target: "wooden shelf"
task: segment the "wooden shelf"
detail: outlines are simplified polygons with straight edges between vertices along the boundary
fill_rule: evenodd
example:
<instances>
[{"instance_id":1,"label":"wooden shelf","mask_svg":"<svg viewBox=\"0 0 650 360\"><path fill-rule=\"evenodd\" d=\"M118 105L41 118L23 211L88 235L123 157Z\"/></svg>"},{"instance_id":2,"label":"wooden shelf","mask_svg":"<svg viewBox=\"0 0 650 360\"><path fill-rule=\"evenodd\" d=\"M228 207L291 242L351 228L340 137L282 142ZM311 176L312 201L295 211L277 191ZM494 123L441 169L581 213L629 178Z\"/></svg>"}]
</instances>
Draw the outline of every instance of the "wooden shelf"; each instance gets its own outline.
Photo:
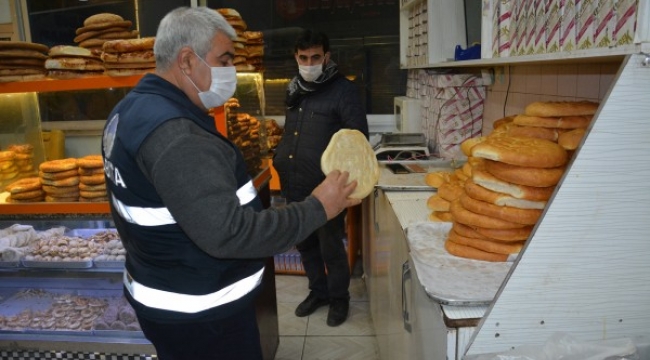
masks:
<instances>
[{"instance_id":1,"label":"wooden shelf","mask_svg":"<svg viewBox=\"0 0 650 360\"><path fill-rule=\"evenodd\" d=\"M31 81L0 83L0 93L15 93L38 92L70 91L122 87L134 87L143 75L134 75L132 76L119 77L99 76L76 79L63 80L47 79Z\"/></svg>"}]
</instances>

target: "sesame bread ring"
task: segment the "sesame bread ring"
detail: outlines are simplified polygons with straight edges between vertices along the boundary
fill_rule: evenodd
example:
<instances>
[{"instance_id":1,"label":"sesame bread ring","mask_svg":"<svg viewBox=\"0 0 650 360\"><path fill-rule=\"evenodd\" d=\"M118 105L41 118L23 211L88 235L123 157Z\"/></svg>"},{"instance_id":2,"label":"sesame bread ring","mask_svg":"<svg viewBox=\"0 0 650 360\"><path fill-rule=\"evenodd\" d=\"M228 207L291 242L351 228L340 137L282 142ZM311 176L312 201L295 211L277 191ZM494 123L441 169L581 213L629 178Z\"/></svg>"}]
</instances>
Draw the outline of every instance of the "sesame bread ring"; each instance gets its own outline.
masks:
<instances>
[{"instance_id":1,"label":"sesame bread ring","mask_svg":"<svg viewBox=\"0 0 650 360\"><path fill-rule=\"evenodd\" d=\"M78 185L80 180L79 176L73 176L75 177L70 177L62 179L54 180L50 180L41 178L41 182L43 185L47 185L59 187L63 187L74 186Z\"/></svg>"},{"instance_id":2,"label":"sesame bread ring","mask_svg":"<svg viewBox=\"0 0 650 360\"><path fill-rule=\"evenodd\" d=\"M460 202L460 199L452 202L450 210L454 220L465 225L475 226L498 229L512 229L524 227L525 225L511 222L506 220L472 212L464 208Z\"/></svg>"},{"instance_id":3,"label":"sesame bread ring","mask_svg":"<svg viewBox=\"0 0 650 360\"><path fill-rule=\"evenodd\" d=\"M11 193L11 198L17 200L26 200L36 198L41 198L41 199L45 196L45 192L44 191L40 189L35 189L37 190L26 191L14 193Z\"/></svg>"},{"instance_id":4,"label":"sesame bread ring","mask_svg":"<svg viewBox=\"0 0 650 360\"><path fill-rule=\"evenodd\" d=\"M18 154L32 154L34 149L33 145L29 144L12 144L7 147L7 150L13 151Z\"/></svg>"},{"instance_id":5,"label":"sesame bread ring","mask_svg":"<svg viewBox=\"0 0 650 360\"><path fill-rule=\"evenodd\" d=\"M106 192L106 184L104 183L96 185L91 185L85 184L82 182L80 182L79 187L80 190L83 191L101 191Z\"/></svg>"},{"instance_id":6,"label":"sesame bread ring","mask_svg":"<svg viewBox=\"0 0 650 360\"><path fill-rule=\"evenodd\" d=\"M449 254L459 257L470 259L483 261L498 262L504 262L508 260L508 255L504 254L500 254L492 253L484 251L471 247L459 244L447 239L445 242L445 248Z\"/></svg>"},{"instance_id":7,"label":"sesame bread ring","mask_svg":"<svg viewBox=\"0 0 650 360\"><path fill-rule=\"evenodd\" d=\"M486 171L501 180L515 184L536 187L547 187L557 185L566 170L564 166L552 168L537 168L512 165L497 161L487 160L485 164Z\"/></svg>"},{"instance_id":8,"label":"sesame bread ring","mask_svg":"<svg viewBox=\"0 0 650 360\"><path fill-rule=\"evenodd\" d=\"M5 190L11 193L16 193L36 190L41 189L41 183L39 177L27 177L29 178L24 178L11 183L5 187Z\"/></svg>"},{"instance_id":9,"label":"sesame bread ring","mask_svg":"<svg viewBox=\"0 0 650 360\"><path fill-rule=\"evenodd\" d=\"M50 196L46 196L45 198L45 202L77 202L79 201L79 197L78 196L66 197L60 197Z\"/></svg>"},{"instance_id":10,"label":"sesame bread ring","mask_svg":"<svg viewBox=\"0 0 650 360\"><path fill-rule=\"evenodd\" d=\"M101 155L90 155L77 159L78 166L81 168L102 168L103 170L103 159Z\"/></svg>"},{"instance_id":11,"label":"sesame bread ring","mask_svg":"<svg viewBox=\"0 0 650 360\"><path fill-rule=\"evenodd\" d=\"M8 196L6 200L10 203L27 203L40 202L44 201L44 196L36 197L28 199L13 199L12 196Z\"/></svg>"},{"instance_id":12,"label":"sesame bread ring","mask_svg":"<svg viewBox=\"0 0 650 360\"><path fill-rule=\"evenodd\" d=\"M1 172L0 175L0 180L11 180L17 177L18 174L17 169L16 171L6 172Z\"/></svg>"},{"instance_id":13,"label":"sesame bread ring","mask_svg":"<svg viewBox=\"0 0 650 360\"><path fill-rule=\"evenodd\" d=\"M39 174L40 177L47 180L59 180L71 177L75 177L79 175L76 169L71 169L73 170L69 170L58 172L44 172L40 171Z\"/></svg>"},{"instance_id":14,"label":"sesame bread ring","mask_svg":"<svg viewBox=\"0 0 650 360\"><path fill-rule=\"evenodd\" d=\"M100 174L104 175L104 169L102 168L85 168L79 167L78 172L78 174L84 176L88 176Z\"/></svg>"},{"instance_id":15,"label":"sesame bread ring","mask_svg":"<svg viewBox=\"0 0 650 360\"><path fill-rule=\"evenodd\" d=\"M99 174L98 174L87 176L80 175L79 177L81 182L87 185L97 185L105 183L105 178L103 173Z\"/></svg>"},{"instance_id":16,"label":"sesame bread ring","mask_svg":"<svg viewBox=\"0 0 650 360\"><path fill-rule=\"evenodd\" d=\"M6 150L4 151L0 151L0 161L6 161L15 159L15 153L14 151Z\"/></svg>"},{"instance_id":17,"label":"sesame bread ring","mask_svg":"<svg viewBox=\"0 0 650 360\"><path fill-rule=\"evenodd\" d=\"M78 167L76 158L67 158L63 159L51 160L44 162L39 165L39 170L45 172L58 172L75 169Z\"/></svg>"},{"instance_id":18,"label":"sesame bread ring","mask_svg":"<svg viewBox=\"0 0 650 360\"><path fill-rule=\"evenodd\" d=\"M68 197L70 196L79 195L79 189L77 185L67 186L60 186L42 185L43 189L48 195Z\"/></svg>"},{"instance_id":19,"label":"sesame bread ring","mask_svg":"<svg viewBox=\"0 0 650 360\"><path fill-rule=\"evenodd\" d=\"M79 193L80 196L85 198L89 198L106 197L107 195L106 191L85 191L81 190Z\"/></svg>"},{"instance_id":20,"label":"sesame bread ring","mask_svg":"<svg viewBox=\"0 0 650 360\"><path fill-rule=\"evenodd\" d=\"M104 197L89 198L81 197L79 198L79 202L108 202L108 197L106 196Z\"/></svg>"},{"instance_id":21,"label":"sesame bread ring","mask_svg":"<svg viewBox=\"0 0 650 360\"><path fill-rule=\"evenodd\" d=\"M15 165L16 165L14 160L7 160L3 161L0 161L0 171L2 171L10 168Z\"/></svg>"},{"instance_id":22,"label":"sesame bread ring","mask_svg":"<svg viewBox=\"0 0 650 360\"><path fill-rule=\"evenodd\" d=\"M568 155L565 149L553 142L547 140L534 138L507 136L496 136L476 145L472 149L472 156L503 162L514 165L543 168L550 168L564 165L568 159Z\"/></svg>"},{"instance_id":23,"label":"sesame bread ring","mask_svg":"<svg viewBox=\"0 0 650 360\"><path fill-rule=\"evenodd\" d=\"M524 115L543 117L581 116L582 115L594 115L599 107L598 103L587 101L581 101L571 102L567 101L561 102L554 102L534 102L527 105L524 111Z\"/></svg>"},{"instance_id":24,"label":"sesame bread ring","mask_svg":"<svg viewBox=\"0 0 650 360\"><path fill-rule=\"evenodd\" d=\"M491 253L508 254L518 253L523 246L524 241L512 242L499 242L481 239L469 238L458 234L452 229L448 235L448 239L455 243L471 247Z\"/></svg>"},{"instance_id":25,"label":"sesame bread ring","mask_svg":"<svg viewBox=\"0 0 650 360\"><path fill-rule=\"evenodd\" d=\"M474 227L459 223L454 221L452 225L452 227L451 231L455 232L459 235L469 238L488 240L489 238L477 232Z\"/></svg>"},{"instance_id":26,"label":"sesame bread ring","mask_svg":"<svg viewBox=\"0 0 650 360\"><path fill-rule=\"evenodd\" d=\"M459 198L462 207L474 213L491 217L523 225L534 225L541 216L543 210L531 209L522 209L505 206L500 206L474 199L464 194Z\"/></svg>"}]
</instances>

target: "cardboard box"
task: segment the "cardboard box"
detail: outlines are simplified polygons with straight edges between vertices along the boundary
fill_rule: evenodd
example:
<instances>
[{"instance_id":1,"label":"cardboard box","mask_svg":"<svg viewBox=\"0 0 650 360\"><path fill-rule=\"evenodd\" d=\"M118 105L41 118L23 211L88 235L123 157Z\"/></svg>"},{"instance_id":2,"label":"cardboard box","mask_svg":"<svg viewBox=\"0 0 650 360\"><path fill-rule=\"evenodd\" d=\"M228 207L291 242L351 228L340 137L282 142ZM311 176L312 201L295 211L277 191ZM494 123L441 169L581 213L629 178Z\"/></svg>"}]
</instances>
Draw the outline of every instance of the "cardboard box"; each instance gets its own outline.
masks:
<instances>
[{"instance_id":1,"label":"cardboard box","mask_svg":"<svg viewBox=\"0 0 650 360\"><path fill-rule=\"evenodd\" d=\"M560 28L561 32L560 41L560 47L561 51L572 51L576 49L576 0L560 0L560 11L561 15L560 22Z\"/></svg>"},{"instance_id":2,"label":"cardboard box","mask_svg":"<svg viewBox=\"0 0 650 360\"><path fill-rule=\"evenodd\" d=\"M485 59L488 58L492 58L496 52L498 44L495 45L493 35L493 34L499 30L493 26L493 16L496 9L496 2L499 0L482 0L481 43L481 58Z\"/></svg>"},{"instance_id":3,"label":"cardboard box","mask_svg":"<svg viewBox=\"0 0 650 360\"><path fill-rule=\"evenodd\" d=\"M534 0L535 10L535 36L533 40L533 53L537 54L546 53L546 40L547 18L547 0Z\"/></svg>"},{"instance_id":4,"label":"cardboard box","mask_svg":"<svg viewBox=\"0 0 650 360\"><path fill-rule=\"evenodd\" d=\"M525 32L526 18L523 14L524 14L525 6L523 0L516 0L513 6L511 19L512 23L511 27L510 56L515 56L522 55L518 52L521 48L524 37Z\"/></svg>"},{"instance_id":5,"label":"cardboard box","mask_svg":"<svg viewBox=\"0 0 650 360\"><path fill-rule=\"evenodd\" d=\"M614 36L616 45L625 45L633 43L634 39L637 13L637 0L618 0L615 13L616 19L616 23L613 36Z\"/></svg>"},{"instance_id":6,"label":"cardboard box","mask_svg":"<svg viewBox=\"0 0 650 360\"><path fill-rule=\"evenodd\" d=\"M546 4L547 8L546 36L546 52L551 53L560 51L560 35L561 31L560 26L560 0L548 0Z\"/></svg>"},{"instance_id":7,"label":"cardboard box","mask_svg":"<svg viewBox=\"0 0 650 360\"><path fill-rule=\"evenodd\" d=\"M526 8L526 27L525 42L523 54L530 55L534 53L534 43L536 26L535 25L536 18L535 13L535 2L538 0L523 0L527 3Z\"/></svg>"},{"instance_id":8,"label":"cardboard box","mask_svg":"<svg viewBox=\"0 0 650 360\"><path fill-rule=\"evenodd\" d=\"M510 34L513 29L512 16L512 10L515 0L499 0L498 21L498 27L499 35L498 52L500 57L508 57L510 54L511 40L511 36Z\"/></svg>"},{"instance_id":9,"label":"cardboard box","mask_svg":"<svg viewBox=\"0 0 650 360\"><path fill-rule=\"evenodd\" d=\"M594 48L594 31L595 33L594 23L597 1L598 0L576 0L576 45L579 50Z\"/></svg>"},{"instance_id":10,"label":"cardboard box","mask_svg":"<svg viewBox=\"0 0 650 360\"><path fill-rule=\"evenodd\" d=\"M598 0L597 3L594 24L595 29L594 34L594 47L609 47L615 43L614 34L614 29L616 25L615 10L615 6L616 0Z\"/></svg>"}]
</instances>

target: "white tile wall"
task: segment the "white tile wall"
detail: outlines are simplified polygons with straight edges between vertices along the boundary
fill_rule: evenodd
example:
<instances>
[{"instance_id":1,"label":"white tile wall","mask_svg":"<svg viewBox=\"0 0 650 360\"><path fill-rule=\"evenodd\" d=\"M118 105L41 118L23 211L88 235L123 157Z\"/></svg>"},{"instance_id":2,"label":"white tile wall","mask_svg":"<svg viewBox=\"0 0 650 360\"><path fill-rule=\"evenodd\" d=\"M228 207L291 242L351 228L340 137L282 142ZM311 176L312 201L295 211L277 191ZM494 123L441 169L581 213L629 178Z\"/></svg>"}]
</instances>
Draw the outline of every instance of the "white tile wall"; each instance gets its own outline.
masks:
<instances>
[{"instance_id":1,"label":"white tile wall","mask_svg":"<svg viewBox=\"0 0 650 360\"><path fill-rule=\"evenodd\" d=\"M495 83L488 88L483 120L483 135L491 132L494 121L506 116L520 114L528 103L536 101L568 101L581 100L600 101L607 95L621 64L617 62L607 62L603 63L553 65L555 64L535 65L520 65L499 67L494 69Z\"/></svg>"}]
</instances>

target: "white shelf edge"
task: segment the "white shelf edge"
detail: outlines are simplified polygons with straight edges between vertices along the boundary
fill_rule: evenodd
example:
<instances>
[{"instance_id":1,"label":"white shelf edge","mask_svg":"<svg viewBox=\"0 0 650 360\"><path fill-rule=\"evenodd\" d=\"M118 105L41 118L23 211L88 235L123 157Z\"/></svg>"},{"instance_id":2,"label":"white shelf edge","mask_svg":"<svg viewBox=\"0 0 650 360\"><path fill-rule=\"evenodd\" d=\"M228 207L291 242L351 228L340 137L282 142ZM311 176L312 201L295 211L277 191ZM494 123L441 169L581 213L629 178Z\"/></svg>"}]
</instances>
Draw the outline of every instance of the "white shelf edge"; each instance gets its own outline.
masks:
<instances>
[{"instance_id":1,"label":"white shelf edge","mask_svg":"<svg viewBox=\"0 0 650 360\"><path fill-rule=\"evenodd\" d=\"M587 60L592 61L605 60L608 58L616 58L631 54L646 53L650 52L650 43L641 43L609 48L605 48L578 50L569 52L562 52L520 56L458 61L454 61L442 62L418 66L405 66L400 68L404 70L415 69L438 68L473 67L483 67L499 65L511 65L542 62L545 63L563 63L575 61L583 61Z\"/></svg>"}]
</instances>

